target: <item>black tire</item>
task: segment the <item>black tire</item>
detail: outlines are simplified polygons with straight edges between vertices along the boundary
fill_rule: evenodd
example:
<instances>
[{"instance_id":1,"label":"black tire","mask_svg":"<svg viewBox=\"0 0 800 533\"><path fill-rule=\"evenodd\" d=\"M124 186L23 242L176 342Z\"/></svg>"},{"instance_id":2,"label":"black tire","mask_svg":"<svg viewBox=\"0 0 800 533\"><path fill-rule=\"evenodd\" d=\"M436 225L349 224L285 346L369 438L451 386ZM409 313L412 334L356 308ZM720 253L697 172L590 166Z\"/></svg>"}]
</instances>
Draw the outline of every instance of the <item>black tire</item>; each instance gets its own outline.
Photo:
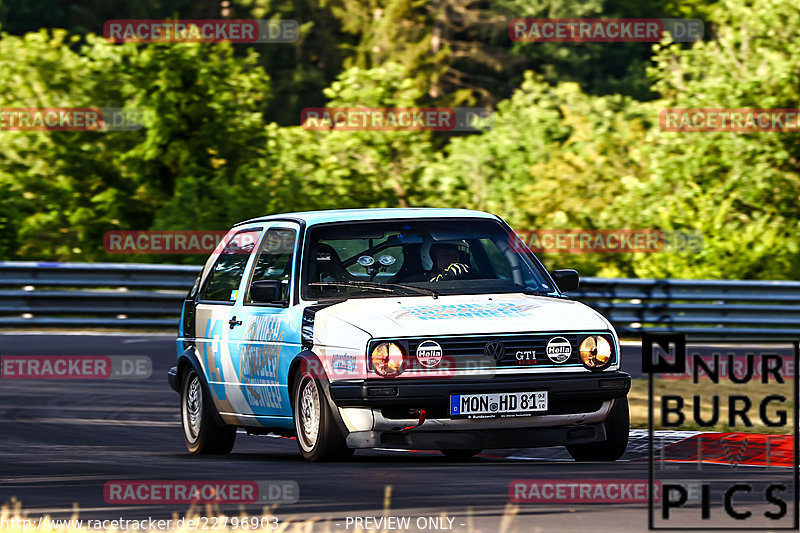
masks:
<instances>
[{"instance_id":1,"label":"black tire","mask_svg":"<svg viewBox=\"0 0 800 533\"><path fill-rule=\"evenodd\" d=\"M228 454L234 446L236 434L236 427L220 424L215 419L212 411L214 407L211 398L206 397L205 390L202 380L191 366L186 372L183 378L181 388L181 416L184 441L189 452L196 455L205 454Z\"/></svg>"},{"instance_id":2,"label":"black tire","mask_svg":"<svg viewBox=\"0 0 800 533\"><path fill-rule=\"evenodd\" d=\"M566 446L567 452L577 461L603 461L612 462L617 460L625 453L628 443L630 424L629 409L627 396L615 400L609 415L604 423L607 437L606 441L593 443Z\"/></svg>"},{"instance_id":3,"label":"black tire","mask_svg":"<svg viewBox=\"0 0 800 533\"><path fill-rule=\"evenodd\" d=\"M443 449L439 451L446 457L450 459L457 460L464 460L469 459L482 452L484 450L478 449Z\"/></svg>"},{"instance_id":4,"label":"black tire","mask_svg":"<svg viewBox=\"0 0 800 533\"><path fill-rule=\"evenodd\" d=\"M345 460L353 456L354 450L347 447L345 437L338 428L326 400L324 391L319 381L304 362L294 383L293 398L293 415L298 447L305 460L310 462L333 461Z\"/></svg>"}]
</instances>

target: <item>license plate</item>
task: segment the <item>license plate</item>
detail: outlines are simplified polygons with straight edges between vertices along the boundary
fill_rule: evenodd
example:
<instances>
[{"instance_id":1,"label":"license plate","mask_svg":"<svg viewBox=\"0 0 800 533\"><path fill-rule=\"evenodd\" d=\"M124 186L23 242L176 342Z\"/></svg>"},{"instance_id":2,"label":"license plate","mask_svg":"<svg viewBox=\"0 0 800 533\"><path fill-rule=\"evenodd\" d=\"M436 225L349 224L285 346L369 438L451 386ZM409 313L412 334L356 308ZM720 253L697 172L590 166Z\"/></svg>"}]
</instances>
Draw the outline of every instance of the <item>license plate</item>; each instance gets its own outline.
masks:
<instances>
[{"instance_id":1,"label":"license plate","mask_svg":"<svg viewBox=\"0 0 800 533\"><path fill-rule=\"evenodd\" d=\"M537 391L535 392L521 392L451 395L451 406L450 413L453 418L463 417L480 418L487 418L525 416L538 412L547 411L548 407L548 396L547 391Z\"/></svg>"}]
</instances>

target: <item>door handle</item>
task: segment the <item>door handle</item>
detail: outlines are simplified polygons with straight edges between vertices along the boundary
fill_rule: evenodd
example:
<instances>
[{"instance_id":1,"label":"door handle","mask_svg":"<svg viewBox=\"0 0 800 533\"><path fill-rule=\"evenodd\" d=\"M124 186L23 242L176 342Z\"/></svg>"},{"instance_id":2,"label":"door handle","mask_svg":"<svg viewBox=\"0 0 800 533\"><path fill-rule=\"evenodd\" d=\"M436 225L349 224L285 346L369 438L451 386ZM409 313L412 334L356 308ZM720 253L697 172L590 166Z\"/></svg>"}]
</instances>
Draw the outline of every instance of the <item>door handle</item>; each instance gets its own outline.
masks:
<instances>
[{"instance_id":1,"label":"door handle","mask_svg":"<svg viewBox=\"0 0 800 533\"><path fill-rule=\"evenodd\" d=\"M242 325L242 321L240 320L236 321L236 316L233 316L229 321L229 323L230 329L234 329L235 326Z\"/></svg>"}]
</instances>

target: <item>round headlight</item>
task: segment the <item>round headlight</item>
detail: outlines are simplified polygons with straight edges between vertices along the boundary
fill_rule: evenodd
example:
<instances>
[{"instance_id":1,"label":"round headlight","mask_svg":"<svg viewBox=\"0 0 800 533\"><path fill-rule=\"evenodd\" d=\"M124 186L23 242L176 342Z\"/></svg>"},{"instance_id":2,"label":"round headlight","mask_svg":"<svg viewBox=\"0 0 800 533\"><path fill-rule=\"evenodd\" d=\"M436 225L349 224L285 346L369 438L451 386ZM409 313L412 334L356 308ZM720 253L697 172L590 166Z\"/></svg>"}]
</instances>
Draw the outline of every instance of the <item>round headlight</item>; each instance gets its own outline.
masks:
<instances>
[{"instance_id":1,"label":"round headlight","mask_svg":"<svg viewBox=\"0 0 800 533\"><path fill-rule=\"evenodd\" d=\"M405 369L407 362L403 349L397 344L390 342L385 342L377 345L373 348L370 356L373 368L377 374L383 377L393 377L402 373Z\"/></svg>"},{"instance_id":2,"label":"round headlight","mask_svg":"<svg viewBox=\"0 0 800 533\"><path fill-rule=\"evenodd\" d=\"M584 365L589 368L599 368L607 365L611 358L612 351L609 343L604 337L598 336L589 336L582 341L579 347L579 353Z\"/></svg>"}]
</instances>

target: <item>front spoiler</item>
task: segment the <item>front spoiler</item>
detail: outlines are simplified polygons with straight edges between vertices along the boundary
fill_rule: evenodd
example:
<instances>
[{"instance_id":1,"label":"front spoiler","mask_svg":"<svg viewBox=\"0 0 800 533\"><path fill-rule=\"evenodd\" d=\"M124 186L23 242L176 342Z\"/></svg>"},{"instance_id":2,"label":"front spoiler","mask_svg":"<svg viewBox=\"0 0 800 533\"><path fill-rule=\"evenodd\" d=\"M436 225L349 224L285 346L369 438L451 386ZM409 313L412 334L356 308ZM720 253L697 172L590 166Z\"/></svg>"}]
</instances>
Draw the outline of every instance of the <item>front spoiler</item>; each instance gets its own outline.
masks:
<instances>
[{"instance_id":1,"label":"front spoiler","mask_svg":"<svg viewBox=\"0 0 800 533\"><path fill-rule=\"evenodd\" d=\"M545 390L549 392L551 402L591 400L606 401L627 396L631 384L629 374L620 371L592 372L504 376L500 375L481 378L438 379L434 380L412 379L375 379L347 381L333 381L330 385L331 396L337 407L364 407L383 408L396 407L427 408L437 406L449 411L450 394L490 393L535 390ZM372 392L376 389L392 388L392 396L375 396Z\"/></svg>"},{"instance_id":2,"label":"front spoiler","mask_svg":"<svg viewBox=\"0 0 800 533\"><path fill-rule=\"evenodd\" d=\"M346 438L347 446L353 448L390 448L427 450L460 449L526 448L581 444L603 441L607 439L604 423L593 423L579 426L481 430L473 431L426 431L410 430L406 432L360 431L350 433Z\"/></svg>"}]
</instances>

